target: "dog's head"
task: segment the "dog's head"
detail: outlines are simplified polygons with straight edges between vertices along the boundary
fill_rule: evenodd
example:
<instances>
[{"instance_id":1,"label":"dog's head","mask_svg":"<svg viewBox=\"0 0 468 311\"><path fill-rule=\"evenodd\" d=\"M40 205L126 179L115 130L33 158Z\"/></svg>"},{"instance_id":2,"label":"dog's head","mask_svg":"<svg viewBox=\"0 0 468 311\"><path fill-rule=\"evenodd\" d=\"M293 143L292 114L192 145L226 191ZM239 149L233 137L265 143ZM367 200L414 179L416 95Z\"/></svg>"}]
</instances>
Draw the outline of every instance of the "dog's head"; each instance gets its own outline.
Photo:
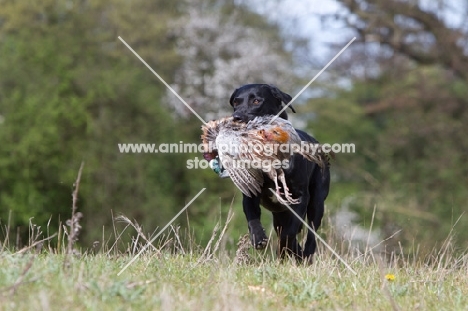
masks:
<instances>
[{"instance_id":1,"label":"dog's head","mask_svg":"<svg viewBox=\"0 0 468 311\"><path fill-rule=\"evenodd\" d=\"M252 120L257 116L272 115L278 114L283 108L283 103L286 104L290 102L292 98L291 96L281 91L276 86L265 84L247 84L235 90L231 96L230 103L234 110L233 116L235 120L245 122ZM286 111L284 111L278 116L284 119L288 119ZM290 106L288 107L295 113L294 107Z\"/></svg>"}]
</instances>

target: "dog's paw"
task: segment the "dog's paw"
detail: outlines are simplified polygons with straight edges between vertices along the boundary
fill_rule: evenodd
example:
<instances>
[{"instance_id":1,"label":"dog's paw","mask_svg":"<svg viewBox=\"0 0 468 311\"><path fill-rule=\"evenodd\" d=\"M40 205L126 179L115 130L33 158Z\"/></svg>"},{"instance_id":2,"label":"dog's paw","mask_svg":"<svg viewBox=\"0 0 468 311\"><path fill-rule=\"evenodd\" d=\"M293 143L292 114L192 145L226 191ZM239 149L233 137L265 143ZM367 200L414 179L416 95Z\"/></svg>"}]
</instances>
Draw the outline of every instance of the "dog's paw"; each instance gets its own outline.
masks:
<instances>
[{"instance_id":1,"label":"dog's paw","mask_svg":"<svg viewBox=\"0 0 468 311\"><path fill-rule=\"evenodd\" d=\"M252 244L255 249L264 249L266 246L268 242L268 238L265 233L264 229L258 219L254 219L256 220L249 221L248 225L249 227L250 236Z\"/></svg>"},{"instance_id":2,"label":"dog's paw","mask_svg":"<svg viewBox=\"0 0 468 311\"><path fill-rule=\"evenodd\" d=\"M255 249L260 250L264 249L267 246L268 242L268 238L264 237L266 238L259 240L252 241L252 245L253 244Z\"/></svg>"}]
</instances>

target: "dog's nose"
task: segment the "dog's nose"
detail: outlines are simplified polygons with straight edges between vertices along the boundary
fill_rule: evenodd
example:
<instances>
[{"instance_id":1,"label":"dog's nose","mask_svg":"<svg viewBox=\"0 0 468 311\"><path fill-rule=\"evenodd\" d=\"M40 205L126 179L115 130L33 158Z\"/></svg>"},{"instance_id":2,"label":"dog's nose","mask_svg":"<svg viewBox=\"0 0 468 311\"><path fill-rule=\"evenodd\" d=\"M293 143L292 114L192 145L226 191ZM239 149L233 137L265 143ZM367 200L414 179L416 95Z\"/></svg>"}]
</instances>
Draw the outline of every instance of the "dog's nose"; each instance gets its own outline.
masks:
<instances>
[{"instance_id":1,"label":"dog's nose","mask_svg":"<svg viewBox=\"0 0 468 311\"><path fill-rule=\"evenodd\" d=\"M231 116L233 116L233 120L237 122L243 122L245 118L244 117L242 114L238 113L235 113Z\"/></svg>"}]
</instances>

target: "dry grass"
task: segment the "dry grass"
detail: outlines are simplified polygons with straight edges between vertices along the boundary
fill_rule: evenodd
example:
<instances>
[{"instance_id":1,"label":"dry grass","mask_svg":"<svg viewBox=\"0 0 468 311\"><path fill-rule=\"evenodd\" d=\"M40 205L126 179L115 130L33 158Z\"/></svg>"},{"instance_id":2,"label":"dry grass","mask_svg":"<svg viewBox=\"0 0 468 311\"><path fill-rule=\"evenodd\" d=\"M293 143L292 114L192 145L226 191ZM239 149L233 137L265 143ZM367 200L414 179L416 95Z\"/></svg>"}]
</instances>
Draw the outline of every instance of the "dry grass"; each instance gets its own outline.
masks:
<instances>
[{"instance_id":1,"label":"dry grass","mask_svg":"<svg viewBox=\"0 0 468 311\"><path fill-rule=\"evenodd\" d=\"M427 263L412 263L396 256L391 262L384 262L371 254L368 259L345 257L357 272L356 277L338 261L328 254L322 252L316 256L314 263L309 266L297 265L291 262L280 263L269 258L257 258L253 264L236 264L221 252L209 260L202 254L176 254L164 251L158 252L149 251L143 255L118 278L117 273L130 260L130 256L87 255L69 258L69 269L63 269L64 255L44 254L15 254L3 252L0 257L0 264L3 268L0 277L0 304L2 310L60 310L64 309L75 310L160 310L275 310L328 309L345 310L349 309L366 310L436 310L464 310L468 304L468 280L466 276L468 265L466 256L456 258L447 253L438 260L433 258ZM386 273L394 275L394 280L390 281L385 278Z\"/></svg>"},{"instance_id":2,"label":"dry grass","mask_svg":"<svg viewBox=\"0 0 468 311\"><path fill-rule=\"evenodd\" d=\"M274 241L262 252L254 251L250 246L248 235L241 237L236 254L226 250L226 233L233 215L230 210L225 221L217 224L208 243L202 247L188 231L181 235L179 227L170 226L166 232L147 234L138 223L120 215L116 220L126 224L120 233L114 225L114 243L102 239L100 250L75 251L77 235L71 236L72 228L58 233L58 243L54 248L49 242L56 234L50 234L47 227L45 239L41 228L30 223L29 244L18 250L8 244L9 224L2 228L5 238L1 246L0 259L0 310L233 310L372 310L465 310L468 303L468 255L455 252L451 238L455 232L451 232L440 248L432 250L424 259L418 258L417 251L400 250L382 257L374 252L377 245L366 245L364 253L348 247L351 241L327 240L353 270L348 268L321 243L311 265L299 264L287 259L282 261L276 260ZM135 233L127 245L121 238L130 227ZM141 255L122 274L117 275L137 254ZM159 239L148 248L148 242L159 235ZM76 198L74 194L73 215L77 213ZM329 226L328 238L333 237L333 228Z\"/></svg>"},{"instance_id":3,"label":"dry grass","mask_svg":"<svg viewBox=\"0 0 468 311\"><path fill-rule=\"evenodd\" d=\"M358 254L351 250L341 256L357 272L356 276L322 245L312 264L305 266L288 260L281 262L275 259L273 246L261 253L248 248L248 238L241 239L237 256L225 250L225 231L233 214L229 214L224 224L220 223L213 232L211 241L205 246L195 245L194 239L180 236L178 228L174 228L152 247L147 249L121 276L116 275L150 239L137 224L123 217L119 219L136 230L136 235L125 254L111 248L103 248L100 253L67 256L67 246L63 246L61 250L37 249L32 241L29 247L15 252L4 249L0 255L0 310L175 310L303 310L318 309L347 310L351 309L364 310L464 310L468 304L468 255L456 256L448 238L441 249L435 250L424 260L417 261L410 256L394 254L385 259L371 252ZM64 260L68 262L68 268L63 267ZM115 232L120 237L123 232Z\"/></svg>"}]
</instances>

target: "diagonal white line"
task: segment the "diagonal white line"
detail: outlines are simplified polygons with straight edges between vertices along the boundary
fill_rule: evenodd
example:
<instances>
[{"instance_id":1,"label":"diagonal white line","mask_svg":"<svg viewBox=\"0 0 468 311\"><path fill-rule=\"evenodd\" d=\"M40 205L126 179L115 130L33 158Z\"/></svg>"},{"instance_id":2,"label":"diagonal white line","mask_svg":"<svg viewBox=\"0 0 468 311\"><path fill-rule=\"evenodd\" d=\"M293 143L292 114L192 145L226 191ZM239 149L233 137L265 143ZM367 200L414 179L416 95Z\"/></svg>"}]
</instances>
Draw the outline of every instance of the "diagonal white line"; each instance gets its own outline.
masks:
<instances>
[{"instance_id":1,"label":"diagonal white line","mask_svg":"<svg viewBox=\"0 0 468 311\"><path fill-rule=\"evenodd\" d=\"M161 235L164 230L169 227L176 218L185 211L202 192L206 190L206 188L203 188L197 195L180 210L178 214L177 214L167 223L165 227L160 230L158 234L151 239L132 259L127 265L125 265L117 275L118 276L124 272L144 251L152 244L157 237Z\"/></svg>"},{"instance_id":2,"label":"diagonal white line","mask_svg":"<svg viewBox=\"0 0 468 311\"><path fill-rule=\"evenodd\" d=\"M314 234L316 238L322 242L347 268L355 275L357 275L357 273L336 253L334 249L330 246L312 229L310 225L291 208L288 204L284 204L293 214L296 217ZM271 188L269 188L270 191L280 199L281 199L277 193Z\"/></svg>"},{"instance_id":3,"label":"diagonal white line","mask_svg":"<svg viewBox=\"0 0 468 311\"><path fill-rule=\"evenodd\" d=\"M279 115L291 105L308 87L336 60L351 44L356 38L357 37L353 37L347 45L341 49L339 53L331 60L327 63L327 64L320 72L316 74L314 78L305 86L303 88L294 98L292 98L290 102L284 106L284 107L279 113L278 112L274 118L272 118L268 124L271 124L275 119L279 117Z\"/></svg>"},{"instance_id":4,"label":"diagonal white line","mask_svg":"<svg viewBox=\"0 0 468 311\"><path fill-rule=\"evenodd\" d=\"M118 39L122 41L122 42L131 52L135 54L135 55L152 73L170 90L181 102L185 104L188 109L205 124L207 124L204 119L199 116L184 100L170 85L165 82L163 78L152 69L135 51L119 36Z\"/></svg>"}]
</instances>

